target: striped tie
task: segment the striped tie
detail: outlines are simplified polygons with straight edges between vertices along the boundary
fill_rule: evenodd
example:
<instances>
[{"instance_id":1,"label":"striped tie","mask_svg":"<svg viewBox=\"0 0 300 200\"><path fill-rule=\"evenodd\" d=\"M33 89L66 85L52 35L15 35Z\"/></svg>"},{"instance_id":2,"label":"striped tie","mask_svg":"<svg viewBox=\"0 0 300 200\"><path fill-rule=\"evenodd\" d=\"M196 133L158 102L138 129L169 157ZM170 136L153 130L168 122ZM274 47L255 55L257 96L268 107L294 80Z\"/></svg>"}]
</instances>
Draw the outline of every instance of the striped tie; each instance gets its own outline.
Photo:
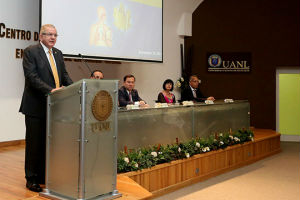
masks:
<instances>
[{"instance_id":1,"label":"striped tie","mask_svg":"<svg viewBox=\"0 0 300 200\"><path fill-rule=\"evenodd\" d=\"M129 95L129 101L132 102L133 102L132 99L132 92L130 90Z\"/></svg>"},{"instance_id":2,"label":"striped tie","mask_svg":"<svg viewBox=\"0 0 300 200\"><path fill-rule=\"evenodd\" d=\"M193 91L193 94L194 98L198 98L197 97L196 89L191 90Z\"/></svg>"},{"instance_id":3,"label":"striped tie","mask_svg":"<svg viewBox=\"0 0 300 200\"><path fill-rule=\"evenodd\" d=\"M55 82L56 88L60 88L58 87L60 86L59 79L56 66L55 65L54 59L52 55L51 50L49 50L49 57L50 63L54 78Z\"/></svg>"}]
</instances>

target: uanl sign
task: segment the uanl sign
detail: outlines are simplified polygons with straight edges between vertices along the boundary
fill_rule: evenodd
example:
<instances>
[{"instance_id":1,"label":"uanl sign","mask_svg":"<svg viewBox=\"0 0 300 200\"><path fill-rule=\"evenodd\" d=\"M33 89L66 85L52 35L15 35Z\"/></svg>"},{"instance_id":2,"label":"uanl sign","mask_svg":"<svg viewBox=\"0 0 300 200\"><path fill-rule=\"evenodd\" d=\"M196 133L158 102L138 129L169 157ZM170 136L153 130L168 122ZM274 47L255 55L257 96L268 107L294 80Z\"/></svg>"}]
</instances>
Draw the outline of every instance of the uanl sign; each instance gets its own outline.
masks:
<instances>
[{"instance_id":1,"label":"uanl sign","mask_svg":"<svg viewBox=\"0 0 300 200\"><path fill-rule=\"evenodd\" d=\"M233 52L229 53L207 53L207 60L208 72L250 72L251 64L251 53L247 52Z\"/></svg>"}]
</instances>

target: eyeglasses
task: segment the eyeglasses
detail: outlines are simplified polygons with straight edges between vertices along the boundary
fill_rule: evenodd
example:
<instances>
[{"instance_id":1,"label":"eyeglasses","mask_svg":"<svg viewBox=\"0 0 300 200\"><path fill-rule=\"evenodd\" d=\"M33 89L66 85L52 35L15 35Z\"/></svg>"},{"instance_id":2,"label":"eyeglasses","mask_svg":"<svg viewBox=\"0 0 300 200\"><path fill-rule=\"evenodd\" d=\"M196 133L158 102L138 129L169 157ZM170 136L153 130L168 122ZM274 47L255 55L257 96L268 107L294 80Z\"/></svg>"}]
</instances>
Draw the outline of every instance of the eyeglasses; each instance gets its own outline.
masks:
<instances>
[{"instance_id":1,"label":"eyeglasses","mask_svg":"<svg viewBox=\"0 0 300 200\"><path fill-rule=\"evenodd\" d=\"M92 76L96 79L103 79L103 77L97 76Z\"/></svg>"},{"instance_id":2,"label":"eyeglasses","mask_svg":"<svg viewBox=\"0 0 300 200\"><path fill-rule=\"evenodd\" d=\"M58 37L58 34L47 33L43 33L41 34L49 37L56 37L54 38Z\"/></svg>"}]
</instances>

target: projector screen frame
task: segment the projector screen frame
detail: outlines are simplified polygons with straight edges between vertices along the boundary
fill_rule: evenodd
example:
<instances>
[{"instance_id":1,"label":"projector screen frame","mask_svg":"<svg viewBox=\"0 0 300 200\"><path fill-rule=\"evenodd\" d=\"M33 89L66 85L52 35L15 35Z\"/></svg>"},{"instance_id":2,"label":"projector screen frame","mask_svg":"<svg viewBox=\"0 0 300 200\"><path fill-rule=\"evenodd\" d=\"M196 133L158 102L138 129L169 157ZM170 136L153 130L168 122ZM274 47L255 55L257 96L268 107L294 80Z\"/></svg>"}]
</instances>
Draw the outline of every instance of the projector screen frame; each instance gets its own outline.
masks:
<instances>
[{"instance_id":1,"label":"projector screen frame","mask_svg":"<svg viewBox=\"0 0 300 200\"><path fill-rule=\"evenodd\" d=\"M64 57L66 58L77 59L96 60L118 61L131 62L137 62L156 63L163 63L164 57L163 58L164 53L163 43L164 38L163 31L163 26L164 22L163 18L164 8L164 0L160 0L162 1L162 19L161 17L162 23L161 22L162 28L162 34L161 32L162 38L161 45L162 49L161 56L161 60L155 60L139 59L135 59L119 57L115 57L99 56L94 56L81 54L79 53L78 55L70 54L65 54L62 52ZM39 0L39 31L42 25L42 1L44 0ZM53 24L54 26L56 25L54 24Z\"/></svg>"}]
</instances>

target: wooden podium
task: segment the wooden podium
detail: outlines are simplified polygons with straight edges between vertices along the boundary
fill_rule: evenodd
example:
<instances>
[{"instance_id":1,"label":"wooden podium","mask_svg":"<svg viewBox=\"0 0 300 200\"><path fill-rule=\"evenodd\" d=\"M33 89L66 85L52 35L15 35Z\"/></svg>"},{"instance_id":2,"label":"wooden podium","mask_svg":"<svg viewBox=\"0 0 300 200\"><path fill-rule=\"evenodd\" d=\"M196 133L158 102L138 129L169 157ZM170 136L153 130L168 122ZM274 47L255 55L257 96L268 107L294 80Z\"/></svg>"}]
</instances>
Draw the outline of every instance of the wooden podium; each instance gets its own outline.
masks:
<instances>
[{"instance_id":1,"label":"wooden podium","mask_svg":"<svg viewBox=\"0 0 300 200\"><path fill-rule=\"evenodd\" d=\"M80 200L97 199L112 199L122 196L116 189L117 165L117 138L118 88L118 80L102 80L84 79L75 83L48 96L47 109L47 135L46 158L46 188L39 195L52 199L76 199Z\"/></svg>"}]
</instances>

